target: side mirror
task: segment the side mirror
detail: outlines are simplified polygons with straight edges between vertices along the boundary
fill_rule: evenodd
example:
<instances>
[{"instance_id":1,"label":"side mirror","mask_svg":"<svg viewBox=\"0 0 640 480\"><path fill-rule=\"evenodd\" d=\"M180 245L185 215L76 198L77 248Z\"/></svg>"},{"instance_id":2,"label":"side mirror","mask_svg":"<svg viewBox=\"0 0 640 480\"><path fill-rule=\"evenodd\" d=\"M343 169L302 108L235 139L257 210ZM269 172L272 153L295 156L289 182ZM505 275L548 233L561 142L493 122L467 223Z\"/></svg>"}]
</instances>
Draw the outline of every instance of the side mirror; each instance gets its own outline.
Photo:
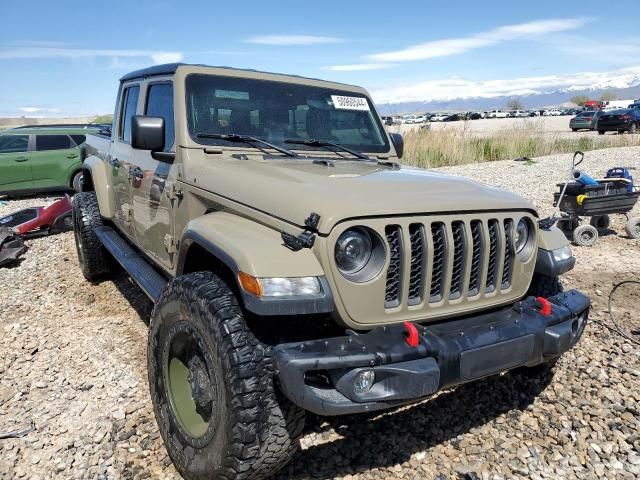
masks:
<instances>
[{"instance_id":1,"label":"side mirror","mask_svg":"<svg viewBox=\"0 0 640 480\"><path fill-rule=\"evenodd\" d=\"M137 115L132 117L131 144L134 149L149 150L152 152L163 152L165 145L165 123L164 118L160 117L145 116L141 115Z\"/></svg>"},{"instance_id":2,"label":"side mirror","mask_svg":"<svg viewBox=\"0 0 640 480\"><path fill-rule=\"evenodd\" d=\"M404 140L402 135L398 133L390 133L390 135L392 142L397 154L398 158L402 158L403 154L404 146Z\"/></svg>"}]
</instances>

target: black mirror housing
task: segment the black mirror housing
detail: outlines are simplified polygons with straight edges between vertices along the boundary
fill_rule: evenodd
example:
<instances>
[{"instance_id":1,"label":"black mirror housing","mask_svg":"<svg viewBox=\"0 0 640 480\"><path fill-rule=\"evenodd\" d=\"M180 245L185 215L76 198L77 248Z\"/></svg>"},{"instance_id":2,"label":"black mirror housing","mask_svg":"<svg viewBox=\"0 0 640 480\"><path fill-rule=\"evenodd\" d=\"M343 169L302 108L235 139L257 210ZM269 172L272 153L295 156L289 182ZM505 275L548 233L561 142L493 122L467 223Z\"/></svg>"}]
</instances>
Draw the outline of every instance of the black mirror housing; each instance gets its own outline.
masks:
<instances>
[{"instance_id":1,"label":"black mirror housing","mask_svg":"<svg viewBox=\"0 0 640 480\"><path fill-rule=\"evenodd\" d=\"M133 149L148 150L152 152L160 152L164 150L165 144L165 123L164 118L140 115L135 115L132 119L131 142Z\"/></svg>"},{"instance_id":2,"label":"black mirror housing","mask_svg":"<svg viewBox=\"0 0 640 480\"><path fill-rule=\"evenodd\" d=\"M390 133L390 135L392 142L397 154L398 158L402 158L404 149L404 140L402 135L398 133Z\"/></svg>"}]
</instances>

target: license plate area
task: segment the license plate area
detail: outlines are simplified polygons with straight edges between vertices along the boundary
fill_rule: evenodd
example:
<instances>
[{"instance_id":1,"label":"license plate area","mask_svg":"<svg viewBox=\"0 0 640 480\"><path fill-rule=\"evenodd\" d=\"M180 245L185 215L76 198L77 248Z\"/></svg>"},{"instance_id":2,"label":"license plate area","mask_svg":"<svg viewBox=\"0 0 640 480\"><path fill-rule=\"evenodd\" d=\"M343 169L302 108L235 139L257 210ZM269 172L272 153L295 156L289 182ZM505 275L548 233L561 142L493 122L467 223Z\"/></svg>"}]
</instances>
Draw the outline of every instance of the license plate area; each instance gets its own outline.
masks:
<instances>
[{"instance_id":1,"label":"license plate area","mask_svg":"<svg viewBox=\"0 0 640 480\"><path fill-rule=\"evenodd\" d=\"M465 351L461 353L460 362L460 370L461 376L468 380L470 380L483 377L516 367L525 363L530 359L533 352L535 342L535 338L533 334L523 336L494 344Z\"/></svg>"}]
</instances>

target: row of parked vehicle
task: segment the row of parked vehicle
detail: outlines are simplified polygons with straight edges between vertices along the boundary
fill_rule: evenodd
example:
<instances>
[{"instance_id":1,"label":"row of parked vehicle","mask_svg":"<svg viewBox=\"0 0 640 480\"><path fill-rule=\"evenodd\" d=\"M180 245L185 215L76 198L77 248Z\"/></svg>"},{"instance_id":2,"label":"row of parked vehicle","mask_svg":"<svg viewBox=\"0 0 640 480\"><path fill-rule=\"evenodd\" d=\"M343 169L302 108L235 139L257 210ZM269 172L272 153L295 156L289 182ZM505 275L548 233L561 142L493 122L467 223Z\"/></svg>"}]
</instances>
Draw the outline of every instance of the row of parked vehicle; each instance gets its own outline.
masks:
<instances>
[{"instance_id":1,"label":"row of parked vehicle","mask_svg":"<svg viewBox=\"0 0 640 480\"><path fill-rule=\"evenodd\" d=\"M443 112L427 113L419 115L384 116L382 118L386 125L413 124L418 124L430 122L443 122L467 120L475 120L489 118L520 118L546 116L576 115L582 109L556 109L522 110L499 110L499 109L487 111L470 111L453 113L449 112Z\"/></svg>"},{"instance_id":2,"label":"row of parked vehicle","mask_svg":"<svg viewBox=\"0 0 640 480\"><path fill-rule=\"evenodd\" d=\"M609 131L614 131L620 134L627 132L633 134L637 133L640 129L640 101L631 104L626 108L617 109L585 110L580 112L570 120L569 125L572 131L576 132L580 130L593 130L602 135Z\"/></svg>"},{"instance_id":3,"label":"row of parked vehicle","mask_svg":"<svg viewBox=\"0 0 640 480\"><path fill-rule=\"evenodd\" d=\"M47 192L80 191L82 182L80 147L84 144L87 134L111 127L110 125L88 124L75 124L71 125L43 125L19 127L0 131L0 195L18 195L36 192Z\"/></svg>"}]
</instances>

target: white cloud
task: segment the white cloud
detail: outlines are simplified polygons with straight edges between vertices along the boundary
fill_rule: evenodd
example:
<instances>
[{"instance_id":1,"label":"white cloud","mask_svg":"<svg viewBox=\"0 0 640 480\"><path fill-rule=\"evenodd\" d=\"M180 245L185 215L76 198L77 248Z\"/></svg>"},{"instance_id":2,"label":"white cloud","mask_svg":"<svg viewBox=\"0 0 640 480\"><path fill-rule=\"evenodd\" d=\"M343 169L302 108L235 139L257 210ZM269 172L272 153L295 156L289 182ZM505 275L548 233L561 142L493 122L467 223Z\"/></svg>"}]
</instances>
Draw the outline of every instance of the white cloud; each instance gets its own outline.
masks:
<instances>
[{"instance_id":1,"label":"white cloud","mask_svg":"<svg viewBox=\"0 0 640 480\"><path fill-rule=\"evenodd\" d=\"M244 40L249 43L264 45L295 46L330 44L340 43L344 42L344 39L336 37L326 36L304 35L263 35L261 36L255 36Z\"/></svg>"},{"instance_id":2,"label":"white cloud","mask_svg":"<svg viewBox=\"0 0 640 480\"><path fill-rule=\"evenodd\" d=\"M433 80L387 88L372 91L372 95L378 104L420 101L443 101L456 99L479 98L490 98L502 96L519 96L549 92L562 89L570 91L584 90L591 88L597 89L622 88L640 84L640 64L622 69L604 72L582 72L564 75L554 75L508 79L500 79L485 81L477 81L460 78L451 78L439 80Z\"/></svg>"},{"instance_id":3,"label":"white cloud","mask_svg":"<svg viewBox=\"0 0 640 480\"><path fill-rule=\"evenodd\" d=\"M22 107L18 108L18 110L24 113L56 113L60 111L60 109L56 108L50 108L36 107L28 106L26 107Z\"/></svg>"},{"instance_id":4,"label":"white cloud","mask_svg":"<svg viewBox=\"0 0 640 480\"><path fill-rule=\"evenodd\" d=\"M123 58L146 58L156 64L163 63L176 62L182 60L183 56L181 52L142 50L91 49L65 48L46 46L48 47L28 47L20 48L0 49L0 60L23 59L43 59L56 58L79 59L108 58L114 59Z\"/></svg>"},{"instance_id":5,"label":"white cloud","mask_svg":"<svg viewBox=\"0 0 640 480\"><path fill-rule=\"evenodd\" d=\"M343 72L344 71L359 71L378 70L383 69L392 68L396 66L395 64L385 63L365 63L361 64L354 64L338 65L322 67L322 70Z\"/></svg>"},{"instance_id":6,"label":"white cloud","mask_svg":"<svg viewBox=\"0 0 640 480\"><path fill-rule=\"evenodd\" d=\"M585 18L570 18L566 19L555 19L535 21L526 23L499 27L491 30L466 37L438 40L415 45L396 51L373 54L366 57L372 60L384 62L423 60L460 54L472 50L495 45L508 41L520 39L538 39L539 36L554 33L577 29L590 20Z\"/></svg>"}]
</instances>

